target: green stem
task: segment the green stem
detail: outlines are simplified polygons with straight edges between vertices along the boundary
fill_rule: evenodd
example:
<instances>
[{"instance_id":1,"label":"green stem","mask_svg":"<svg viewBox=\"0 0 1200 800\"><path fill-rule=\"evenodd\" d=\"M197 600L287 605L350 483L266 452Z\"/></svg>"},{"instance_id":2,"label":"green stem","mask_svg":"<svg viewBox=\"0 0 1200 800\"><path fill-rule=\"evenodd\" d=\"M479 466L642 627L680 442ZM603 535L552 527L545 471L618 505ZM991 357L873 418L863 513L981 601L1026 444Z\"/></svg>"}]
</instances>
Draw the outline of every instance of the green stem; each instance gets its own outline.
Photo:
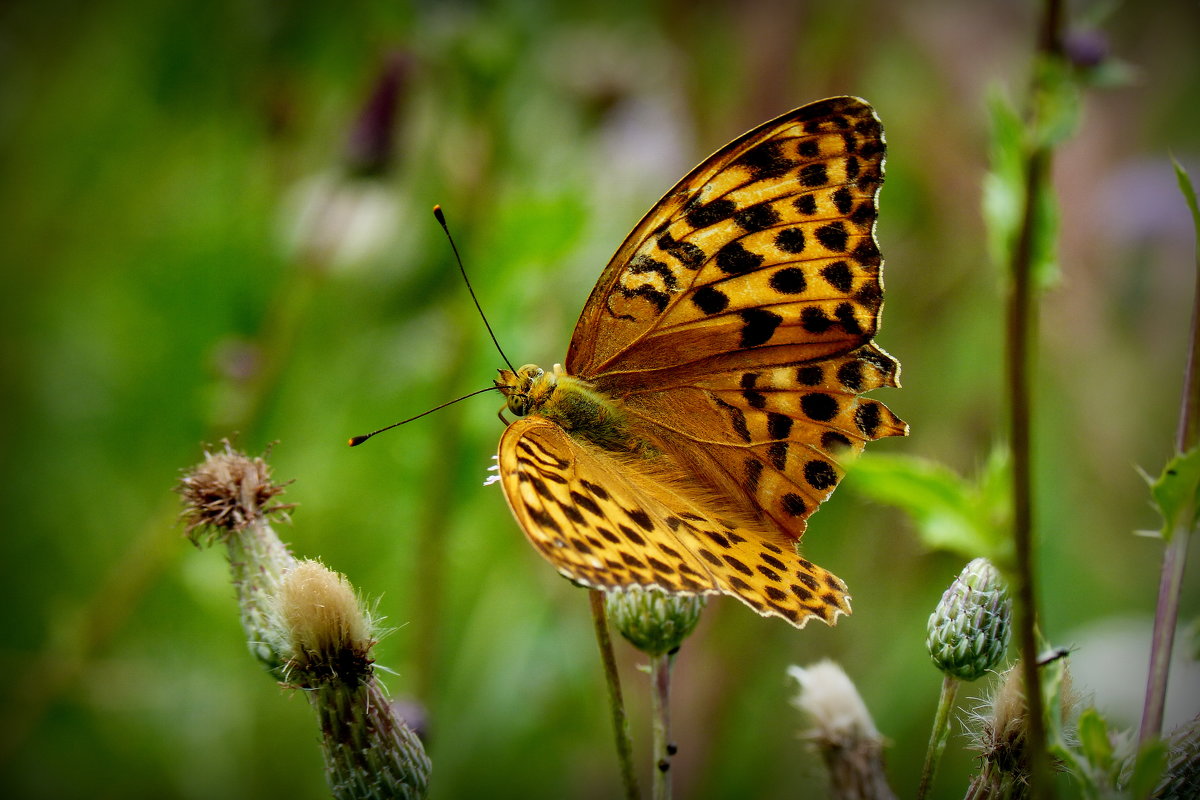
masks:
<instances>
[{"instance_id":1,"label":"green stem","mask_svg":"<svg viewBox=\"0 0 1200 800\"><path fill-rule=\"evenodd\" d=\"M923 800L928 796L949 736L949 720L960 681L947 673L943 680L938 706L922 772L917 795L918 800Z\"/></svg>"},{"instance_id":2,"label":"green stem","mask_svg":"<svg viewBox=\"0 0 1200 800\"><path fill-rule=\"evenodd\" d=\"M671 759L674 754L674 748L670 742L670 726L669 703L670 674L674 655L666 654L652 655L650 664L652 685L653 747L654 772L653 795L654 800L668 800L672 795Z\"/></svg>"},{"instance_id":3,"label":"green stem","mask_svg":"<svg viewBox=\"0 0 1200 800\"><path fill-rule=\"evenodd\" d=\"M607 621L604 593L598 590L589 590L589 598L595 631L607 683L618 759L621 771L625 797L629 800L640 800L640 794L634 769L628 719L625 712L619 677Z\"/></svg>"}]
</instances>

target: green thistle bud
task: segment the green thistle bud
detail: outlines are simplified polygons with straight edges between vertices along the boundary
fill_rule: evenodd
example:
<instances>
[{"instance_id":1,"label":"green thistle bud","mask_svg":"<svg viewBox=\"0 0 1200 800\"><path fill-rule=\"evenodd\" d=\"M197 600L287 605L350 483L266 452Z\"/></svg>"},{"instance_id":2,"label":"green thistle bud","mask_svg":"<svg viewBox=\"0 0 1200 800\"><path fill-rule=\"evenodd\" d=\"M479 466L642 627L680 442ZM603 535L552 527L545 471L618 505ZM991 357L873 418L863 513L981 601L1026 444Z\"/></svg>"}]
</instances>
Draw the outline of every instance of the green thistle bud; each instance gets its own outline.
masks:
<instances>
[{"instance_id":1,"label":"green thistle bud","mask_svg":"<svg viewBox=\"0 0 1200 800\"><path fill-rule=\"evenodd\" d=\"M669 593L656 587L631 586L606 592L606 607L608 615L619 632L637 649L651 656L673 653L695 628L706 603L706 597Z\"/></svg>"},{"instance_id":2,"label":"green thistle bud","mask_svg":"<svg viewBox=\"0 0 1200 800\"><path fill-rule=\"evenodd\" d=\"M1011 629L1011 603L1006 586L999 572L987 559L977 558L970 562L948 588L928 621L927 647L934 662L943 673L965 681L975 681L1002 660L1009 644Z\"/></svg>"}]
</instances>

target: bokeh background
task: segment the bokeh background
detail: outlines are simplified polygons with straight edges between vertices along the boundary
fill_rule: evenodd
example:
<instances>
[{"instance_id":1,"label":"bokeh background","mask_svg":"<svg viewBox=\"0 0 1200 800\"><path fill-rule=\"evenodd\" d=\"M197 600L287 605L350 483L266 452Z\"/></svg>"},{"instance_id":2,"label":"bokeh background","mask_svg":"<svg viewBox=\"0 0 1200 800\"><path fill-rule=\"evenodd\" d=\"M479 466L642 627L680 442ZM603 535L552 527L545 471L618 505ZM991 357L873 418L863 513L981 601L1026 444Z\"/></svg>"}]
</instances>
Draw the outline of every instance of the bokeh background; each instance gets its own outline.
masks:
<instances>
[{"instance_id":1,"label":"bokeh background","mask_svg":"<svg viewBox=\"0 0 1200 800\"><path fill-rule=\"evenodd\" d=\"M297 507L283 534L298 555L319 557L373 597L396 630L376 648L390 690L425 714L435 797L614 797L620 790L586 598L535 556L508 515L499 488L481 485L501 429L492 395L466 401L350 451L345 439L487 385L500 361L477 317L429 208L442 203L497 335L517 363L561 361L577 313L609 255L653 201L698 160L753 124L833 93L868 97L885 123L890 152L878 234L887 263L888 302L879 343L903 361L905 387L880 397L913 426L911 438L876 443L873 452L922 456L973 476L1003 435L1002 272L990 261L981 211L990 95L1026 96L1036 9L1028 2L705 0L646 2L21 2L0 5L0 319L4 364L0 792L9 797L327 797L312 715L303 697L276 688L247 655L221 552L196 550L183 539L172 484L221 436L269 457ZM1045 634L1057 645L1076 646L1076 680L1113 723L1136 724L1161 545L1132 532L1158 525L1137 467L1153 472L1171 455L1194 275L1192 228L1169 165L1170 152L1200 175L1200 12L1192 2L1072 4L1070 27L1077 56L1117 65L1126 83L1086 94L1079 132L1061 151L1054 174L1062 205L1061 281L1044 299L1036 401L1037 521ZM714 600L676 664L677 797L823 797L823 768L802 740L785 666L830 657L846 666L887 738L894 787L912 796L941 682L923 647L926 617L965 558L927 550L903 513L865 497L851 476L810 525L805 552L848 581L856 612L833 629L760 619L733 600ZM625 644L619 645L644 783L649 775L646 679ZM972 761L954 736L937 796L961 797ZM1179 670L1172 718L1196 714L1195 673ZM1195 620L1200 598L1190 569L1182 620ZM964 690L964 710L985 687Z\"/></svg>"}]
</instances>

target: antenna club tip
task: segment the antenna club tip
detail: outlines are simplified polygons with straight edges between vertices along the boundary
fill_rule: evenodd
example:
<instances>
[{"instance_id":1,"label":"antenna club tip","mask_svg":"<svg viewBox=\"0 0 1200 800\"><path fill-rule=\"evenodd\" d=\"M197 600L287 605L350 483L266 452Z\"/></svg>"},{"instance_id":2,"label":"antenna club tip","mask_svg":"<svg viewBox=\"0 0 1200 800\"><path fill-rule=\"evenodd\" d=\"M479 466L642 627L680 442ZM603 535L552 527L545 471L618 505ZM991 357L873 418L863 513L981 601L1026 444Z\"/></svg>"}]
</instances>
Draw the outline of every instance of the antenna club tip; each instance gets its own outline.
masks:
<instances>
[{"instance_id":1,"label":"antenna club tip","mask_svg":"<svg viewBox=\"0 0 1200 800\"><path fill-rule=\"evenodd\" d=\"M440 204L434 206L433 211L434 215L438 222L444 226L446 224L445 217Z\"/></svg>"},{"instance_id":2,"label":"antenna club tip","mask_svg":"<svg viewBox=\"0 0 1200 800\"><path fill-rule=\"evenodd\" d=\"M366 441L369 437L369 435L360 435L352 437L348 440L348 446L353 447L359 445Z\"/></svg>"}]
</instances>

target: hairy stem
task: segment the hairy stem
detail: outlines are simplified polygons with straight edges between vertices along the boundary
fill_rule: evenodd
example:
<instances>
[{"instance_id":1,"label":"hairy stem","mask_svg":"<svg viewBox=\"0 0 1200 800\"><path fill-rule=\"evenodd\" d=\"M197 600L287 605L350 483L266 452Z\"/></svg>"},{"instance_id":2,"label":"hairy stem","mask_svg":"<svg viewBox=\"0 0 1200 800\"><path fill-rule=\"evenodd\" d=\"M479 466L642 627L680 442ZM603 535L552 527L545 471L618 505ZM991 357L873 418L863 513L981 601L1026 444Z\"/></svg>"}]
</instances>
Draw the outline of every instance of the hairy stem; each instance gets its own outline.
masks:
<instances>
[{"instance_id":1,"label":"hairy stem","mask_svg":"<svg viewBox=\"0 0 1200 800\"><path fill-rule=\"evenodd\" d=\"M604 593L598 590L589 590L589 598L595 631L607 683L618 759L621 771L624 793L627 800L640 800L640 793L634 769L628 719L625 712L619 677L607 621Z\"/></svg>"},{"instance_id":2,"label":"hairy stem","mask_svg":"<svg viewBox=\"0 0 1200 800\"><path fill-rule=\"evenodd\" d=\"M947 673L943 680L938 706L922 772L917 795L918 800L923 800L928 796L949 736L949 720L960 681Z\"/></svg>"}]
</instances>

